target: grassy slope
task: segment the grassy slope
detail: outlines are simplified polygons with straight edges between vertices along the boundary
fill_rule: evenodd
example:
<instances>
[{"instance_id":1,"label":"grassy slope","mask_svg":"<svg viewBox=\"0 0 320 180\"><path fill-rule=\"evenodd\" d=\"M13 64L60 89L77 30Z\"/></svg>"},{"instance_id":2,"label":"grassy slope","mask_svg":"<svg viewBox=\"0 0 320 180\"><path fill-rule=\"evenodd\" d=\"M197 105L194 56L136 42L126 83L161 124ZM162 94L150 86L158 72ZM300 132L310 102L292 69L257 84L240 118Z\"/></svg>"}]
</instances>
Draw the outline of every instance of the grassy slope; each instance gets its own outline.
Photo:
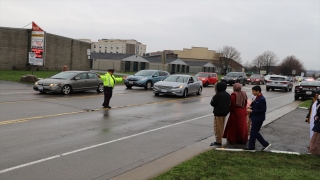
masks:
<instances>
[{"instance_id":1,"label":"grassy slope","mask_svg":"<svg viewBox=\"0 0 320 180\"><path fill-rule=\"evenodd\" d=\"M299 107L310 108L310 107L312 100L311 99L309 100L302 102L304 103L299 104Z\"/></svg>"}]
</instances>

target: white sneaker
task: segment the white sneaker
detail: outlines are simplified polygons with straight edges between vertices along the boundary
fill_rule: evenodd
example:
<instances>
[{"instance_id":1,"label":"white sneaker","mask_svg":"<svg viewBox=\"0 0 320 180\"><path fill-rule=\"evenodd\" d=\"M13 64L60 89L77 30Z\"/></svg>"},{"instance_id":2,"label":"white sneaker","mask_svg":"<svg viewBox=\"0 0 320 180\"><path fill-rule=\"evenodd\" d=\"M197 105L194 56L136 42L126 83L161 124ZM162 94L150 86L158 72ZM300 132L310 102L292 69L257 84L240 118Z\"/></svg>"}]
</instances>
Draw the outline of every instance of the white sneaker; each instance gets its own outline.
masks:
<instances>
[{"instance_id":1,"label":"white sneaker","mask_svg":"<svg viewBox=\"0 0 320 180\"><path fill-rule=\"evenodd\" d=\"M261 151L264 151L270 147L271 147L271 146L270 142L269 145L261 149Z\"/></svg>"}]
</instances>

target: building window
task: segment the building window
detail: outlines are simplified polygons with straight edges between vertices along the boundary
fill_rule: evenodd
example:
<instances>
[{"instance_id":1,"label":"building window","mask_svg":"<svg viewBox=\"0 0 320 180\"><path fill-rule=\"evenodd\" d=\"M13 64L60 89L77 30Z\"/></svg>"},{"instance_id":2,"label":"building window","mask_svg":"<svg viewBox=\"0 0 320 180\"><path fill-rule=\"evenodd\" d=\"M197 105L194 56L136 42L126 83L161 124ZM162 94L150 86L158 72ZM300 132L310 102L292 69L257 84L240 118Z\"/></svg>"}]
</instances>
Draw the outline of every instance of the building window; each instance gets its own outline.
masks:
<instances>
[{"instance_id":1,"label":"building window","mask_svg":"<svg viewBox=\"0 0 320 180\"><path fill-rule=\"evenodd\" d=\"M117 48L118 49L119 49L118 45Z\"/></svg>"},{"instance_id":2,"label":"building window","mask_svg":"<svg viewBox=\"0 0 320 180\"><path fill-rule=\"evenodd\" d=\"M107 48L107 45L104 46Z\"/></svg>"},{"instance_id":3,"label":"building window","mask_svg":"<svg viewBox=\"0 0 320 180\"><path fill-rule=\"evenodd\" d=\"M113 49L112 45L111 48L112 49Z\"/></svg>"},{"instance_id":4,"label":"building window","mask_svg":"<svg viewBox=\"0 0 320 180\"><path fill-rule=\"evenodd\" d=\"M96 45L94 43L94 48L96 48Z\"/></svg>"},{"instance_id":5,"label":"building window","mask_svg":"<svg viewBox=\"0 0 320 180\"><path fill-rule=\"evenodd\" d=\"M101 48L102 47L100 43L99 48Z\"/></svg>"},{"instance_id":6,"label":"building window","mask_svg":"<svg viewBox=\"0 0 320 180\"><path fill-rule=\"evenodd\" d=\"M110 53L113 53L111 49Z\"/></svg>"},{"instance_id":7,"label":"building window","mask_svg":"<svg viewBox=\"0 0 320 180\"><path fill-rule=\"evenodd\" d=\"M118 53L118 50L116 50L116 53Z\"/></svg>"},{"instance_id":8,"label":"building window","mask_svg":"<svg viewBox=\"0 0 320 180\"><path fill-rule=\"evenodd\" d=\"M122 45L122 48L124 48L124 45Z\"/></svg>"}]
</instances>

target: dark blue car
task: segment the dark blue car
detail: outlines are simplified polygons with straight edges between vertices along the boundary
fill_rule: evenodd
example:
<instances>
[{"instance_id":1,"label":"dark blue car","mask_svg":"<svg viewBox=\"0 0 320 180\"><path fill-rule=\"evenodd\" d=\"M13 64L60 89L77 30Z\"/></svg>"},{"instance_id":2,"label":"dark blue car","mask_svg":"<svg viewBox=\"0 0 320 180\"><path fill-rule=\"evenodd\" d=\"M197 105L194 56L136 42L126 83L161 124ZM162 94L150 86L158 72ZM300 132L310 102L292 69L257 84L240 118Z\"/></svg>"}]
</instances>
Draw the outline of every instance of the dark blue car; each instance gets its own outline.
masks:
<instances>
[{"instance_id":1,"label":"dark blue car","mask_svg":"<svg viewBox=\"0 0 320 180\"><path fill-rule=\"evenodd\" d=\"M170 72L159 70L141 70L135 74L127 77L127 78L124 82L127 88L131 88L134 86L140 87L144 87L146 89L151 89L155 83L164 79L171 74L168 73Z\"/></svg>"}]
</instances>

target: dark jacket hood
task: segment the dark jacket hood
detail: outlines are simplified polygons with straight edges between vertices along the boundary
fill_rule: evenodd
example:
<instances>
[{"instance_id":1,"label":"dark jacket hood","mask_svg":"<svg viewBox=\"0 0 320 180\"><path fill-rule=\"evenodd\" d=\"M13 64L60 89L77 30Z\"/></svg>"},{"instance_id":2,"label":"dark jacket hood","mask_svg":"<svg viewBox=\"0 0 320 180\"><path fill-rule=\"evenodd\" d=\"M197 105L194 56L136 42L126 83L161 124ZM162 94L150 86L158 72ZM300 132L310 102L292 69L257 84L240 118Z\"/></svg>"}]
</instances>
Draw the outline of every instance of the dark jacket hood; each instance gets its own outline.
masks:
<instances>
[{"instance_id":1,"label":"dark jacket hood","mask_svg":"<svg viewBox=\"0 0 320 180\"><path fill-rule=\"evenodd\" d=\"M226 91L227 87L227 84L223 82L218 82L217 85L217 92L221 92Z\"/></svg>"}]
</instances>

